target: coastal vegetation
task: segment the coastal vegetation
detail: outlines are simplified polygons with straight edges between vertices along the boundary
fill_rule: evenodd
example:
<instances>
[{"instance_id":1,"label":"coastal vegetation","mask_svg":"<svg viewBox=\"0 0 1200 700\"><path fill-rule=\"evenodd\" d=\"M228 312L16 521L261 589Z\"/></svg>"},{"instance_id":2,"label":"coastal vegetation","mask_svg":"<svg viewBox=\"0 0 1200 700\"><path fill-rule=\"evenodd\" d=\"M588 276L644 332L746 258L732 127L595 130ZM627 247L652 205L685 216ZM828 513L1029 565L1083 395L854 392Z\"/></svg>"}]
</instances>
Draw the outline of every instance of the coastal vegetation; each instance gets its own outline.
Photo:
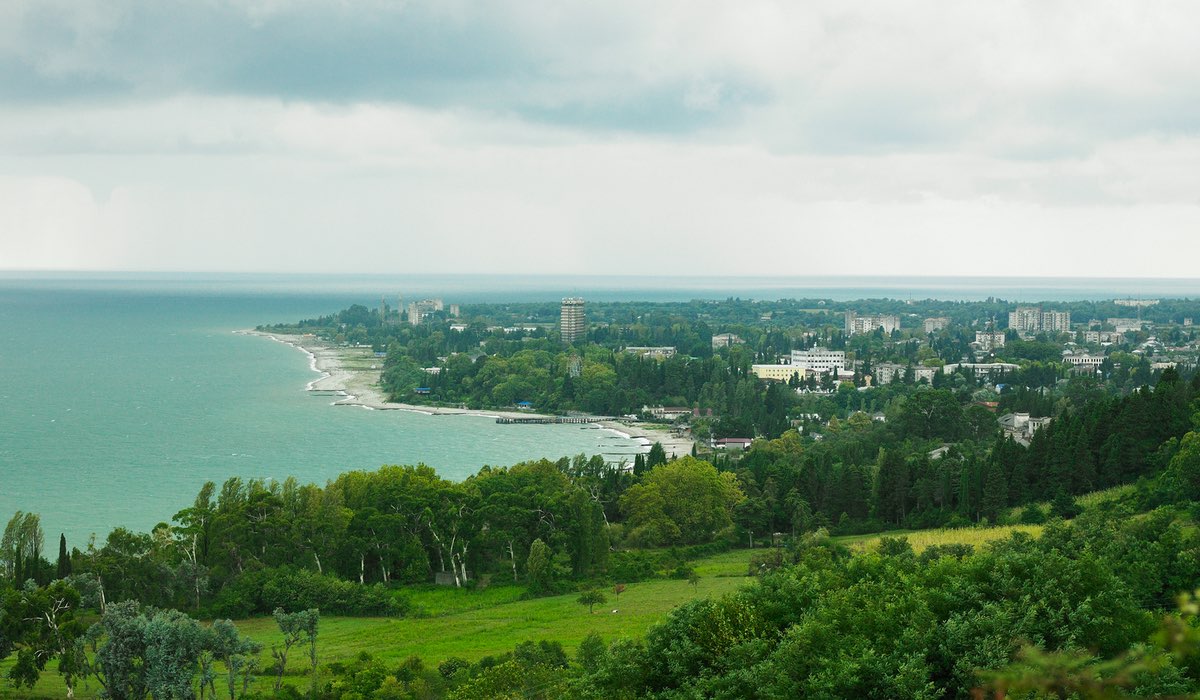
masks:
<instances>
[{"instance_id":1,"label":"coastal vegetation","mask_svg":"<svg viewBox=\"0 0 1200 700\"><path fill-rule=\"evenodd\" d=\"M360 308L291 328L380 343L384 381L400 399L411 381L425 382L428 400L488 404L536 401L541 409L619 411L649 401L688 407L687 429L698 437L752 436L744 451L720 451L700 440L697 454L670 459L660 445L621 465L586 456L486 467L457 483L420 464L344 473L322 485L235 477L202 485L194 500L145 534L117 528L80 549L61 538L53 562L37 514L17 512L0 538L0 666L19 694L43 690L53 677L70 693L97 683L106 697L218 697L245 697L400 698L567 697L969 697L973 691L1178 695L1200 691L1193 601L1176 599L1200 583L1200 375L1112 355L1095 376L1075 376L1059 365L1049 338L1013 339L1005 351L1016 367L1000 379L958 372L873 386L868 367L900 357L933 364L958 352L953 335L902 330L845 336L835 327L796 331L829 312L733 301L679 306L697 315L679 318L649 306L603 306L586 342L564 348L545 328L487 331L488 313L537 324L541 311L524 307L464 309L472 320L457 331L399 324ZM762 381L750 371L753 364L817 342L844 348L856 357L853 379ZM1021 441L999 428L996 408L1052 419ZM630 339L689 349L659 360L620 351ZM746 344L712 348L712 328L743 332Z\"/></svg>"},{"instance_id":2,"label":"coastal vegetation","mask_svg":"<svg viewBox=\"0 0 1200 700\"><path fill-rule=\"evenodd\" d=\"M53 658L61 682L72 687L85 677L126 688L124 698L152 692L151 683L202 684L220 672L233 679L233 697L266 691L265 679L310 689L322 697L380 697L385 684L396 697L490 697L500 686L534 697L742 696L739 689L760 688L760 696L869 694L910 697L961 697L974 686L1025 687L1030 663L1065 665L1102 676L1113 658L1129 666L1107 680L1134 693L1164 694L1197 689L1190 647L1156 646L1156 628L1191 624L1171 615L1175 596L1200 580L1200 537L1194 524L1200 487L1200 432L1190 430L1154 451L1171 456L1134 486L1052 506L1049 522L1034 527L946 530L915 546L903 536L833 539L821 522L800 522L780 545L695 560L743 538L738 515L754 482L691 457L647 466L641 474L608 469L595 457L485 469L460 485L442 481L426 467L395 467L345 474L323 487L229 481L219 490L207 484L192 505L148 536L113 530L103 547L77 551L54 567L40 555L38 517L22 513L11 519L3 540L3 645L10 681L34 689ZM339 654L321 666L318 612L373 616L375 626L405 616L438 619L437 627L473 636L500 620L545 615L554 599L552 618L610 619L580 611L580 600L611 588L614 608L647 605L654 590L698 599L674 609L659 623L643 614L636 625L572 625L552 634L536 623L504 628L481 647L439 646L408 627L408 648L382 629L360 640L366 654L347 659L345 641L361 623L333 621ZM442 573L451 590L486 596L466 605L427 588L431 573ZM183 610L204 619L268 615L279 631L263 635L265 622L197 624ZM650 528L677 548L638 549L633 533ZM760 581L736 592L720 582L741 566ZM311 656L301 677L287 651L303 641ZM799 440L794 435L744 457L751 463ZM1172 395L1179 380L1169 378L1147 394ZM404 648L433 650L427 659L397 656ZM272 641L274 663L262 659L261 640ZM1053 511L1076 510L1086 508L1067 524ZM287 616L309 610L313 616L298 622ZM688 508L667 508L686 497Z\"/></svg>"}]
</instances>

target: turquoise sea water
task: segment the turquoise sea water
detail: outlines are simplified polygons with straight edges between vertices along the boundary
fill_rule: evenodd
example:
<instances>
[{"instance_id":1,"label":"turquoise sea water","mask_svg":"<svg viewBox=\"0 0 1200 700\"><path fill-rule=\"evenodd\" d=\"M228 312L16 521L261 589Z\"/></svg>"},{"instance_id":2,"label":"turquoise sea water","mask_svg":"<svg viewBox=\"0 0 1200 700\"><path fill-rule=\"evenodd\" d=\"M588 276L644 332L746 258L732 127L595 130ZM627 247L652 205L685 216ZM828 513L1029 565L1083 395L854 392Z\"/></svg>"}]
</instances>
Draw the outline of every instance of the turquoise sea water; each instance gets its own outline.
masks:
<instances>
[{"instance_id":1,"label":"turquoise sea water","mask_svg":"<svg viewBox=\"0 0 1200 700\"><path fill-rule=\"evenodd\" d=\"M222 481L230 476L283 478L290 476L319 483L350 469L373 469L382 464L428 463L449 479L461 479L487 464L509 464L525 459L601 452L634 454L638 445L607 431L570 426L502 426L485 417L443 416L331 406L332 398L306 394L305 383L317 377L304 353L270 339L233 334L232 330L335 311L363 298L325 294L181 291L168 289L67 289L0 284L0 519L6 521L15 510L39 512L49 541L65 531L70 545L83 547L90 532L102 538L117 525L146 531L189 504L205 480Z\"/></svg>"},{"instance_id":2,"label":"turquoise sea water","mask_svg":"<svg viewBox=\"0 0 1200 700\"><path fill-rule=\"evenodd\" d=\"M320 483L348 469L373 469L382 464L426 462L450 479L462 479L484 465L584 453L634 453L636 445L604 431L568 426L498 426L489 418L439 416L329 406L330 398L307 395L304 385L315 377L304 353L267 339L232 334L237 329L327 314L358 302L372 307L380 295L443 296L447 302L544 301L575 294L594 300L685 300L697 298L821 298L843 300L869 297L967 299L999 298L1024 301L1200 295L1198 280L1064 280L1008 278L648 278L592 277L231 275L0 273L0 521L18 510L40 512L49 539L64 531L71 545L83 547L92 531L102 538L115 525L147 530L189 504L204 481L237 477L296 478Z\"/></svg>"}]
</instances>

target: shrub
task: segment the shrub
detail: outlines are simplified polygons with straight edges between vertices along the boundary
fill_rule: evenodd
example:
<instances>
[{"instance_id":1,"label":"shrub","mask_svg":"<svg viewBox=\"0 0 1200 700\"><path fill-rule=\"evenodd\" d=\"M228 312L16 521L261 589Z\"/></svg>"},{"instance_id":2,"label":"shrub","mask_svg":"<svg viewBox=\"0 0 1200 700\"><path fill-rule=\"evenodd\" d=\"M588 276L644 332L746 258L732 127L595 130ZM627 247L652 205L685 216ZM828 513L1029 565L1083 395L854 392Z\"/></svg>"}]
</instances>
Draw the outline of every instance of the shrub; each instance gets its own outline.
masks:
<instances>
[{"instance_id":1,"label":"shrub","mask_svg":"<svg viewBox=\"0 0 1200 700\"><path fill-rule=\"evenodd\" d=\"M215 616L235 618L259 614L267 614L277 608L293 611L317 608L328 614L398 616L406 614L411 606L407 598L400 596L377 584L364 586L307 570L287 567L250 571L227 583L210 606L208 611Z\"/></svg>"}]
</instances>

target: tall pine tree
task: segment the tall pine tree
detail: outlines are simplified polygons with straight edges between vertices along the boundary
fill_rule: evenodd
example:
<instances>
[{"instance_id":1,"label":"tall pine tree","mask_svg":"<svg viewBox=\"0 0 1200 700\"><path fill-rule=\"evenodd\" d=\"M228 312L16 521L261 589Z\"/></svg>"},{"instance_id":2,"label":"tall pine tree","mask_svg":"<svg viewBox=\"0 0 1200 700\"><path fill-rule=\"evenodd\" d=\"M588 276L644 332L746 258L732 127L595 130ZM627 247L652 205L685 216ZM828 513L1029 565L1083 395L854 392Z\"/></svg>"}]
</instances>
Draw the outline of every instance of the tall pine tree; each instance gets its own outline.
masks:
<instances>
[{"instance_id":1,"label":"tall pine tree","mask_svg":"<svg viewBox=\"0 0 1200 700\"><path fill-rule=\"evenodd\" d=\"M56 574L58 579L63 579L71 575L72 571L72 564L67 550L67 546L65 538L65 534L60 533L59 551L57 563L57 570Z\"/></svg>"}]
</instances>

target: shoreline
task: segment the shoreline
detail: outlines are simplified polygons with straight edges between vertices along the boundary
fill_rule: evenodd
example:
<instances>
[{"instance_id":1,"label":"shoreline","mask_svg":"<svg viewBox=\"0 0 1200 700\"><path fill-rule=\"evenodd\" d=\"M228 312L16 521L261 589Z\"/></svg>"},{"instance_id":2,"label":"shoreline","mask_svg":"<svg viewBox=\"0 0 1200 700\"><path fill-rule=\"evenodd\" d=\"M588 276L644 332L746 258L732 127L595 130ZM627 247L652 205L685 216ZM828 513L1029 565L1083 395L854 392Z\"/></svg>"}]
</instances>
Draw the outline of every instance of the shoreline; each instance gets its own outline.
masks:
<instances>
[{"instance_id":1,"label":"shoreline","mask_svg":"<svg viewBox=\"0 0 1200 700\"><path fill-rule=\"evenodd\" d=\"M234 334L262 337L291 346L309 356L309 369L322 375L306 384L305 391L324 393L340 397L329 404L335 406L355 406L370 410L400 410L432 416L448 416L461 415L494 418L553 418L557 416L533 412L439 407L388 401L378 386L384 358L375 357L371 349L332 346L313 336L266 332L253 329L234 330ZM694 443L691 439L671 432L667 429L653 428L614 419L593 422L598 429L607 430L641 444L641 452L646 452L654 442L660 443L669 458L691 455Z\"/></svg>"}]
</instances>

